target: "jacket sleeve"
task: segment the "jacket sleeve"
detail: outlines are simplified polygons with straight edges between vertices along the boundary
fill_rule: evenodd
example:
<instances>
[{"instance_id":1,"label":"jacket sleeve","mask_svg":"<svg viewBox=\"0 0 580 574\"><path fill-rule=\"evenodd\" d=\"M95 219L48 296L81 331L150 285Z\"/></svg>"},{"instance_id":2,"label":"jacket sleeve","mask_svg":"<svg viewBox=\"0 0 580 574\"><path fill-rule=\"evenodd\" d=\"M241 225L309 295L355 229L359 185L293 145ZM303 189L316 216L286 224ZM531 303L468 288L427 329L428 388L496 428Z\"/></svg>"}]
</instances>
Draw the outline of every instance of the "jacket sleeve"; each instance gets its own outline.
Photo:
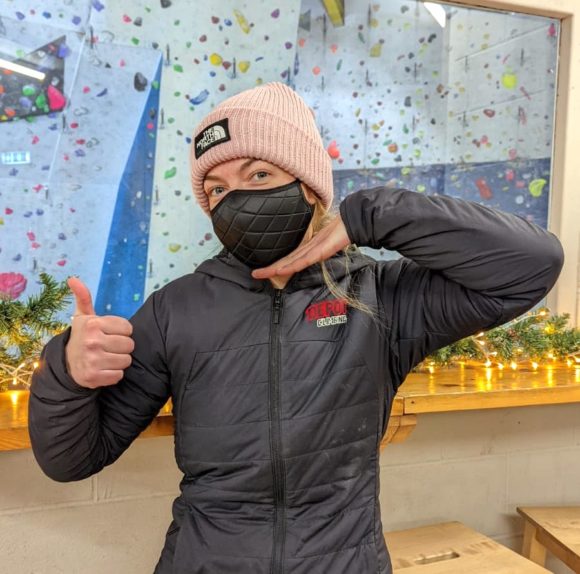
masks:
<instances>
[{"instance_id":1,"label":"jacket sleeve","mask_svg":"<svg viewBox=\"0 0 580 574\"><path fill-rule=\"evenodd\" d=\"M380 261L377 265L377 289L387 325L392 364L397 387L411 369L428 355L438 349L477 332L498 326L526 312L542 299L555 284L564 262L564 253L560 242L554 234L518 216L484 206L475 202L441 195L431 196L408 190L379 187L352 193L340 204L340 214L352 242L358 245L397 251L403 256L395 261Z\"/></svg>"},{"instance_id":2,"label":"jacket sleeve","mask_svg":"<svg viewBox=\"0 0 580 574\"><path fill-rule=\"evenodd\" d=\"M39 365L32 375L28 411L29 432L33 455L44 473L55 481L64 482L81 480L94 474L115 461L150 423L170 396L169 372L166 364L165 342L157 320L159 291L151 294L129 320L133 327L132 337L135 343L131 364L124 372L124 376L117 384L94 389L82 387L68 373L66 368L65 347L70 337L71 327L50 339L42 350Z\"/></svg>"}]
</instances>

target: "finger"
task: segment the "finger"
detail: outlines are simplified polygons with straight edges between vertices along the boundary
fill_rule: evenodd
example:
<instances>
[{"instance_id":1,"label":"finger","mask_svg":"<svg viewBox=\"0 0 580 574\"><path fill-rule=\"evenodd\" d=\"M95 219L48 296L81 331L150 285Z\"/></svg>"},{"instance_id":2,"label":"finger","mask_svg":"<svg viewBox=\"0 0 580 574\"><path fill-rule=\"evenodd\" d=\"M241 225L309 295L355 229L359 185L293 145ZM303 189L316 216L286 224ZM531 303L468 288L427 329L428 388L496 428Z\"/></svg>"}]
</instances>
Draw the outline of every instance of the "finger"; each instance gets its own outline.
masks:
<instances>
[{"instance_id":1,"label":"finger","mask_svg":"<svg viewBox=\"0 0 580 574\"><path fill-rule=\"evenodd\" d=\"M256 271L256 277L261 278L267 278L275 276L286 275L291 274L295 268L299 270L304 268L308 265L303 265L304 262L312 258L312 253L319 252L316 245L323 244L319 241L315 242L311 241L306 248L300 250L300 252L284 258L280 260L268 267ZM302 262L296 267L297 261Z\"/></svg>"},{"instance_id":2,"label":"finger","mask_svg":"<svg viewBox=\"0 0 580 574\"><path fill-rule=\"evenodd\" d=\"M310 240L297 248L289 254L270 265L266 267L255 269L251 274L256 278L266 278L281 274L277 272L283 267L285 267L299 258L325 240L326 237L330 234L329 225L318 233Z\"/></svg>"},{"instance_id":3,"label":"finger","mask_svg":"<svg viewBox=\"0 0 580 574\"><path fill-rule=\"evenodd\" d=\"M255 269L251 274L256 278L265 278L277 275L280 268L290 263L312 248L310 244L312 240L308 242L307 246L302 246L284 257L276 261L267 267Z\"/></svg>"},{"instance_id":4,"label":"finger","mask_svg":"<svg viewBox=\"0 0 580 574\"><path fill-rule=\"evenodd\" d=\"M330 224L314 236L307 242L277 262L275 264L279 267L286 265L301 257L301 256L325 241L332 233L332 224Z\"/></svg>"},{"instance_id":5,"label":"finger","mask_svg":"<svg viewBox=\"0 0 580 574\"><path fill-rule=\"evenodd\" d=\"M287 275L303 269L311 264L331 256L340 249L327 246L336 244L334 237L339 220L336 219L318 233L308 242L298 249L279 261L273 264L273 275ZM313 252L319 253L316 257L312 257ZM307 261L312 261L312 263L306 264ZM298 260L301 263L297 264Z\"/></svg>"},{"instance_id":6,"label":"finger","mask_svg":"<svg viewBox=\"0 0 580 574\"><path fill-rule=\"evenodd\" d=\"M68 277L67 283L75 298L75 310L73 316L86 315L94 315L96 314L93 306L91 294L89 290L79 278L73 277Z\"/></svg>"},{"instance_id":7,"label":"finger","mask_svg":"<svg viewBox=\"0 0 580 574\"><path fill-rule=\"evenodd\" d=\"M99 356L99 373L101 370L122 370L128 368L132 362L132 358L130 354L110 353L106 352Z\"/></svg>"},{"instance_id":8,"label":"finger","mask_svg":"<svg viewBox=\"0 0 580 574\"><path fill-rule=\"evenodd\" d=\"M122 317L113 315L106 315L98 317L93 320L97 327L99 329L107 335L118 335L131 336L133 331L133 327L130 321Z\"/></svg>"},{"instance_id":9,"label":"finger","mask_svg":"<svg viewBox=\"0 0 580 574\"><path fill-rule=\"evenodd\" d=\"M135 347L135 342L130 336L116 335L106 335L103 340L102 349L107 352L122 354L129 354L133 352Z\"/></svg>"},{"instance_id":10,"label":"finger","mask_svg":"<svg viewBox=\"0 0 580 574\"><path fill-rule=\"evenodd\" d=\"M329 243L325 243L315 247L291 263L282 267L277 270L277 274L286 274L295 273L314 264L327 259L339 250L335 248Z\"/></svg>"},{"instance_id":11,"label":"finger","mask_svg":"<svg viewBox=\"0 0 580 574\"><path fill-rule=\"evenodd\" d=\"M102 386L109 386L117 384L123 378L124 374L124 370L104 370L99 372L99 378L97 387Z\"/></svg>"},{"instance_id":12,"label":"finger","mask_svg":"<svg viewBox=\"0 0 580 574\"><path fill-rule=\"evenodd\" d=\"M338 224L336 231L331 233L316 244L313 242L309 251L305 251L300 257L295 258L290 262L278 268L278 274L287 274L296 272L318 262L325 260L329 258L348 245L349 241L345 231L341 230Z\"/></svg>"}]
</instances>

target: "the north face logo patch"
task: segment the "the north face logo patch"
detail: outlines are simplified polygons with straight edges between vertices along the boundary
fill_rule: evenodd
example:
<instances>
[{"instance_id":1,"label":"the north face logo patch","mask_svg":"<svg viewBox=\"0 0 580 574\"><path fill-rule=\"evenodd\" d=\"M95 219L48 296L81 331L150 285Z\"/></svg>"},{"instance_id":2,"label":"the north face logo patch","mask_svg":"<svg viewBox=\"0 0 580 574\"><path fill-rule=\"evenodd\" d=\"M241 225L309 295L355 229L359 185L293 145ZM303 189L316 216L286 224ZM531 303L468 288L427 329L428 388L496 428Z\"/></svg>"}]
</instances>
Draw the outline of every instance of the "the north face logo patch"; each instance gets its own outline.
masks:
<instances>
[{"instance_id":1,"label":"the north face logo patch","mask_svg":"<svg viewBox=\"0 0 580 574\"><path fill-rule=\"evenodd\" d=\"M195 157L197 159L207 151L216 145L230 141L231 138L228 126L228 118L225 118L212 124L203 130L195 139Z\"/></svg>"},{"instance_id":2,"label":"the north face logo patch","mask_svg":"<svg viewBox=\"0 0 580 574\"><path fill-rule=\"evenodd\" d=\"M305 312L306 318L309 322L316 321L317 327L322 327L339 324L347 322L347 301L343 299L335 299L333 300L326 300L310 305Z\"/></svg>"}]
</instances>

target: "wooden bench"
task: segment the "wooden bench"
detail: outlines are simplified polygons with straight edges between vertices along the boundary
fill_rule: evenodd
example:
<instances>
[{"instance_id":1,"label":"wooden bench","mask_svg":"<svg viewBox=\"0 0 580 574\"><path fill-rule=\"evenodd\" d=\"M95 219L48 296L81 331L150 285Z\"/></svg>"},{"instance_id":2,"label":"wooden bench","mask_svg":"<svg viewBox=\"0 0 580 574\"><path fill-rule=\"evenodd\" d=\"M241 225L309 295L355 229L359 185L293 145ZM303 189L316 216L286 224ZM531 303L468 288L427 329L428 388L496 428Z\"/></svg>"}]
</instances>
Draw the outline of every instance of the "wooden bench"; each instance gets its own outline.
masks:
<instances>
[{"instance_id":1,"label":"wooden bench","mask_svg":"<svg viewBox=\"0 0 580 574\"><path fill-rule=\"evenodd\" d=\"M453 521L404 530L384 532L385 539L391 558L394 573L406 574L543 574L549 571L499 543L457 521Z\"/></svg>"},{"instance_id":2,"label":"wooden bench","mask_svg":"<svg viewBox=\"0 0 580 574\"><path fill-rule=\"evenodd\" d=\"M569 507L518 507L517 511L525 520L523 548L522 554L534 562L543 566L545 562L547 550L557 557L576 573L580 574L580 507L567 506Z\"/></svg>"}]
</instances>

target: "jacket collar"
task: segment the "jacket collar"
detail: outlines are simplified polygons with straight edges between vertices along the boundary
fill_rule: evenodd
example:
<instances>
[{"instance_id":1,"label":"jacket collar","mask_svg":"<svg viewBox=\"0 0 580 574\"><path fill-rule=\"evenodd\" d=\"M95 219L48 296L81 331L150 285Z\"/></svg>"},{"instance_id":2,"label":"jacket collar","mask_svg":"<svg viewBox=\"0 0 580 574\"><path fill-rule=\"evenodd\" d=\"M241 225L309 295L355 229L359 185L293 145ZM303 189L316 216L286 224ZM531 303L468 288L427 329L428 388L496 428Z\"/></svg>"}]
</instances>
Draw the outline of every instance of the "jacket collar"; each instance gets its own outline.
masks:
<instances>
[{"instance_id":1,"label":"jacket collar","mask_svg":"<svg viewBox=\"0 0 580 574\"><path fill-rule=\"evenodd\" d=\"M252 269L238 260L224 248L217 255L204 261L197 267L196 272L201 273L235 283L252 291L272 292L274 289L269 279L255 279L251 274ZM344 277L347 273L353 273L375 261L372 258L363 254L358 248L350 247L345 254L341 251L326 260L325 264L332 278L337 281ZM288 293L304 288L324 285L324 279L320 264L315 264L294 274L283 290Z\"/></svg>"}]
</instances>

